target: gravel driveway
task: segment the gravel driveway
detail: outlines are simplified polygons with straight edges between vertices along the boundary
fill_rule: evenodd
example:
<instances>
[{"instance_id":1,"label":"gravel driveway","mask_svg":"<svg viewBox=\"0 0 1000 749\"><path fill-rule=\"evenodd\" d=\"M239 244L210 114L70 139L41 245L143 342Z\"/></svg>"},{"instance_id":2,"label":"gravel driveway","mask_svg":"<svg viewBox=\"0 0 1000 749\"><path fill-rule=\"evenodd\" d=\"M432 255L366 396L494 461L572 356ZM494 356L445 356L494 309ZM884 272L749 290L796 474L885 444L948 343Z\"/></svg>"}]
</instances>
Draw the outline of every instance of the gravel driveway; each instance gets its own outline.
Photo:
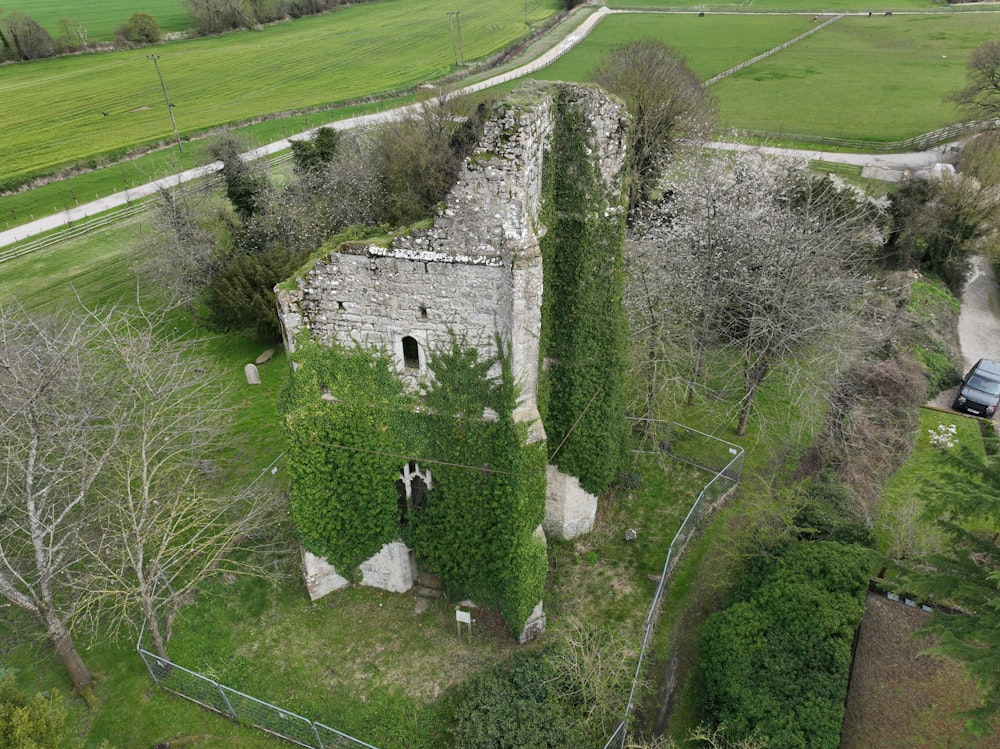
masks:
<instances>
[{"instance_id":1,"label":"gravel driveway","mask_svg":"<svg viewBox=\"0 0 1000 749\"><path fill-rule=\"evenodd\" d=\"M1000 291L992 266L984 256L976 256L973 261L973 269L963 292L958 323L959 344L964 362L963 375L980 358L1000 359ZM956 387L937 394L927 405L931 407L949 411L957 391Z\"/></svg>"}]
</instances>

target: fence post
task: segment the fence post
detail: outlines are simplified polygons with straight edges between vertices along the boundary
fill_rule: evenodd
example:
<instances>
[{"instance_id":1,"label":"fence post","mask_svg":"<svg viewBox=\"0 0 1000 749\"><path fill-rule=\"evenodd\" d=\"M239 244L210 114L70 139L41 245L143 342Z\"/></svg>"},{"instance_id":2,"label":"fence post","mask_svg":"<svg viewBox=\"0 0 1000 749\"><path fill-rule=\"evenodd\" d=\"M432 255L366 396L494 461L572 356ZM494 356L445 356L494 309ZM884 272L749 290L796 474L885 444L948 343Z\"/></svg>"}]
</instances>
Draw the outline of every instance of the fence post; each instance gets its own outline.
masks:
<instances>
[{"instance_id":1,"label":"fence post","mask_svg":"<svg viewBox=\"0 0 1000 749\"><path fill-rule=\"evenodd\" d=\"M210 680L217 688L233 720L239 720L237 715L226 695L222 686L214 680Z\"/></svg>"}]
</instances>

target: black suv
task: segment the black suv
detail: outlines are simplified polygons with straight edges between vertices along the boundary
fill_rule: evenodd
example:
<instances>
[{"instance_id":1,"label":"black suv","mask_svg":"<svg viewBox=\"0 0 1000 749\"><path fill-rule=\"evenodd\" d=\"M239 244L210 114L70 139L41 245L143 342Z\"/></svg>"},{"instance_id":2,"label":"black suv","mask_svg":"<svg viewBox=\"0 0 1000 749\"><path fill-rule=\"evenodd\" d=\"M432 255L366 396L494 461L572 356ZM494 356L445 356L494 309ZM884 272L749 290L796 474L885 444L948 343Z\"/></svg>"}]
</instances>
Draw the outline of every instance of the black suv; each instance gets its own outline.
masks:
<instances>
[{"instance_id":1,"label":"black suv","mask_svg":"<svg viewBox=\"0 0 1000 749\"><path fill-rule=\"evenodd\" d=\"M970 370L963 379L953 405L954 410L966 412L989 418L993 417L1000 402L1000 362L988 359L980 359Z\"/></svg>"}]
</instances>

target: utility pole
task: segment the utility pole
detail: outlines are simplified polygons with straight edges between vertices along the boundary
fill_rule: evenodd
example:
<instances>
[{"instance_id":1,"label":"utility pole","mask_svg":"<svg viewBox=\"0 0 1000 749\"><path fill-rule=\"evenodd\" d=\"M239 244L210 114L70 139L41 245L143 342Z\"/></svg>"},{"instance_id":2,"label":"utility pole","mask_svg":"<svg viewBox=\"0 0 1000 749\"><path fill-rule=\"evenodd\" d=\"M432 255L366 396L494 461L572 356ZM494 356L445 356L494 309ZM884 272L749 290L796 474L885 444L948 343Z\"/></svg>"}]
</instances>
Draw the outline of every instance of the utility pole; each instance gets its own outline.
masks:
<instances>
[{"instance_id":1,"label":"utility pole","mask_svg":"<svg viewBox=\"0 0 1000 749\"><path fill-rule=\"evenodd\" d=\"M455 38L455 18L458 14L458 10L453 12L446 12L446 15L449 17L451 33L451 38L453 50L453 54L456 66L458 63L458 56Z\"/></svg>"},{"instance_id":2,"label":"utility pole","mask_svg":"<svg viewBox=\"0 0 1000 749\"><path fill-rule=\"evenodd\" d=\"M455 11L455 17L458 40L459 50L461 60L461 64L464 65L464 51L462 45L459 11Z\"/></svg>"},{"instance_id":3,"label":"utility pole","mask_svg":"<svg viewBox=\"0 0 1000 749\"><path fill-rule=\"evenodd\" d=\"M183 155L183 148L173 113L173 106L169 99L163 77L158 65L159 56L154 54L150 54L145 57L153 61L161 86L172 125L179 152Z\"/></svg>"}]
</instances>

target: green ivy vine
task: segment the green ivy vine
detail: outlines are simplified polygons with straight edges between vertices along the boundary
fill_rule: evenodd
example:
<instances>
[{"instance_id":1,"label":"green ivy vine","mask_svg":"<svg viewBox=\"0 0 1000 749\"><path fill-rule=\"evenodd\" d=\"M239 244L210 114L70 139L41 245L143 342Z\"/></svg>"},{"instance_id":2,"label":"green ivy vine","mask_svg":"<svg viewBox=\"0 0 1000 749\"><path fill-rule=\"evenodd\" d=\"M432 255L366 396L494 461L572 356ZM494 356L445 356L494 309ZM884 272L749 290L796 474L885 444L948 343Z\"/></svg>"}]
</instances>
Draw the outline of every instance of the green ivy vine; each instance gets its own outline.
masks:
<instances>
[{"instance_id":1,"label":"green ivy vine","mask_svg":"<svg viewBox=\"0 0 1000 749\"><path fill-rule=\"evenodd\" d=\"M399 537L414 549L421 567L438 573L450 597L497 607L513 631L521 632L534 606L542 599L547 567L545 542L533 534L545 515L545 443L526 445L527 427L512 418L518 395L507 358L498 339L499 357L484 358L453 335L451 347L430 355L433 376L422 399L409 398L385 355L361 349L325 348L308 341L297 343L297 367L282 398L292 483L292 510L304 547L330 561L340 572L352 571L389 541ZM430 469L433 479L420 507L401 517L395 483L403 464L411 459ZM500 379L488 376L499 365Z\"/></svg>"},{"instance_id":2,"label":"green ivy vine","mask_svg":"<svg viewBox=\"0 0 1000 749\"><path fill-rule=\"evenodd\" d=\"M627 431L625 416L625 375L627 344L627 327L623 302L624 275L623 254L625 226L624 191L608 191L594 158L593 132L570 87L558 87L554 102L556 123L543 169L542 223L548 228L541 241L545 283L543 292L539 405L550 448L554 451L552 462L565 472L578 477L586 490L599 495L615 479L624 462Z\"/></svg>"}]
</instances>

